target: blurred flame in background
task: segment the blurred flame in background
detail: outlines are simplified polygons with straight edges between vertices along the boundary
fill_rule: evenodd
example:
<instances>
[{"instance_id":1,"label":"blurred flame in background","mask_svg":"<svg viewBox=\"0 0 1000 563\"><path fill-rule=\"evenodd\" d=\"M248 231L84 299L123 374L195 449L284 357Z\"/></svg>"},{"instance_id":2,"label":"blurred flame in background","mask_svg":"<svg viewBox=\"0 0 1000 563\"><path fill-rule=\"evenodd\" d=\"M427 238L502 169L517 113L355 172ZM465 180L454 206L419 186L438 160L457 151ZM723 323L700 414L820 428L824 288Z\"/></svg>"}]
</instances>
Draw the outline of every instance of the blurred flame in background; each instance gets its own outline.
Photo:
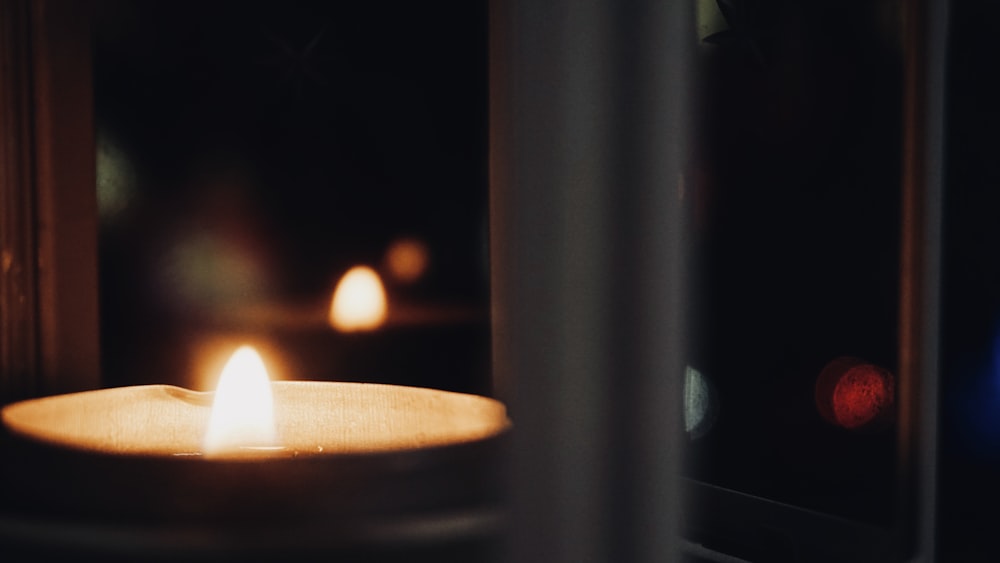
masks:
<instances>
[{"instance_id":1,"label":"blurred flame in background","mask_svg":"<svg viewBox=\"0 0 1000 563\"><path fill-rule=\"evenodd\" d=\"M365 266L356 266L345 273L338 283L334 292L329 314L329 323L336 329L343 332L351 332L373 330L381 326L385 321L387 314L387 297L380 277L372 268Z\"/></svg>"},{"instance_id":2,"label":"blurred flame in background","mask_svg":"<svg viewBox=\"0 0 1000 563\"><path fill-rule=\"evenodd\" d=\"M386 251L384 262L387 271L396 281L407 284L415 282L421 278L427 272L430 260L430 254L428 246L423 241L413 238L400 238L393 242Z\"/></svg>"}]
</instances>

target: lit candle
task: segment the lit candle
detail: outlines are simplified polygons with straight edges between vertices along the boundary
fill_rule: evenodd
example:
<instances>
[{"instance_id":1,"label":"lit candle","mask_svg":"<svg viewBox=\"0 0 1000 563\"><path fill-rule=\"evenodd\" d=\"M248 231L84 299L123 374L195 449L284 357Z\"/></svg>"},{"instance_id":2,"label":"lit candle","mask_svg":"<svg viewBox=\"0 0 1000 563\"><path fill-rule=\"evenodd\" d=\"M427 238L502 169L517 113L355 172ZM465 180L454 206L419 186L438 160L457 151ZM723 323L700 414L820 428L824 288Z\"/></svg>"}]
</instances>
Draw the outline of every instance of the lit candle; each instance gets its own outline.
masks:
<instances>
[{"instance_id":1,"label":"lit candle","mask_svg":"<svg viewBox=\"0 0 1000 563\"><path fill-rule=\"evenodd\" d=\"M415 387L360 383L297 381L268 382L262 361L251 347L238 349L225 369L216 393L202 393L165 385L131 386L40 398L9 405L1 411L4 424L15 436L56 446L117 455L194 456L206 453L215 458L258 451L264 458L277 449L289 455L324 455L417 449L482 440L502 433L509 426L504 406L491 398Z\"/></svg>"},{"instance_id":2,"label":"lit candle","mask_svg":"<svg viewBox=\"0 0 1000 563\"><path fill-rule=\"evenodd\" d=\"M228 528L235 522L267 523L275 544L300 542L303 526L334 520L352 522L341 534L326 530L309 541L344 543L360 528L384 526L387 515L418 515L497 502L500 476L498 444L510 426L503 404L486 397L421 388L376 384L305 381L267 382L262 362L252 349L242 348L231 359L215 393L203 393L165 385L121 387L35 399L9 405L1 413L7 436L5 482L19 484L4 491L9 506L61 515L118 521L204 522Z\"/></svg>"}]
</instances>

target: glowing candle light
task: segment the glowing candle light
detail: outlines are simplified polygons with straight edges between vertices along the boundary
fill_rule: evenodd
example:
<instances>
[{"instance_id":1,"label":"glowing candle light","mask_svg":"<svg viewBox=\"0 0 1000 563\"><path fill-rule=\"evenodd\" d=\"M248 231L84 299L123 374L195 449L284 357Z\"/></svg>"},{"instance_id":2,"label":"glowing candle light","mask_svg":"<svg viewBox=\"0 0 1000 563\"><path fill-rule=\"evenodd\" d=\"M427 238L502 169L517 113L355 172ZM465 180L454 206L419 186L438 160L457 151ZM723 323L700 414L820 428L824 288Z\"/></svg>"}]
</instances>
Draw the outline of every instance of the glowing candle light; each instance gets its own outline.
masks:
<instances>
[{"instance_id":1,"label":"glowing candle light","mask_svg":"<svg viewBox=\"0 0 1000 563\"><path fill-rule=\"evenodd\" d=\"M338 330L345 332L363 331L376 329L384 323L387 315L387 301L382 281L376 272L369 267L357 266L346 272L337 285L332 300L329 317L330 324Z\"/></svg>"},{"instance_id":2,"label":"glowing candle light","mask_svg":"<svg viewBox=\"0 0 1000 563\"><path fill-rule=\"evenodd\" d=\"M387 520L419 514L436 514L462 497L463 507L479 509L496 498L500 439L510 425L503 404L486 397L408 386L318 381L269 381L261 358L253 348L240 347L225 366L215 394L162 385L120 387L39 398L8 405L0 411L9 458L4 459L9 486L4 492L5 510L77 515L81 522L114 522L130 527L137 520L163 522L168 526L186 526L195 521L206 528L204 536L224 538L211 549L228 549L228 540L237 533L240 557L247 542L260 540L287 553L313 553L317 546L358 545L357 530L383 530ZM352 523L348 531L339 532L342 522Z\"/></svg>"},{"instance_id":3,"label":"glowing candle light","mask_svg":"<svg viewBox=\"0 0 1000 563\"><path fill-rule=\"evenodd\" d=\"M112 388L28 400L3 407L1 415L4 425L14 436L59 447L117 455L199 458L326 456L348 453L404 451L480 441L503 433L509 424L503 404L486 397L415 387L376 384L309 381L269 381L263 362L255 350L245 345L234 353L224 369L215 395L162 384Z\"/></svg>"},{"instance_id":4,"label":"glowing candle light","mask_svg":"<svg viewBox=\"0 0 1000 563\"><path fill-rule=\"evenodd\" d=\"M276 445L276 436L271 385L266 369L258 353L250 346L243 346L234 353L222 372L214 398L204 443L204 453L209 456L229 454L248 448L268 448Z\"/></svg>"}]
</instances>

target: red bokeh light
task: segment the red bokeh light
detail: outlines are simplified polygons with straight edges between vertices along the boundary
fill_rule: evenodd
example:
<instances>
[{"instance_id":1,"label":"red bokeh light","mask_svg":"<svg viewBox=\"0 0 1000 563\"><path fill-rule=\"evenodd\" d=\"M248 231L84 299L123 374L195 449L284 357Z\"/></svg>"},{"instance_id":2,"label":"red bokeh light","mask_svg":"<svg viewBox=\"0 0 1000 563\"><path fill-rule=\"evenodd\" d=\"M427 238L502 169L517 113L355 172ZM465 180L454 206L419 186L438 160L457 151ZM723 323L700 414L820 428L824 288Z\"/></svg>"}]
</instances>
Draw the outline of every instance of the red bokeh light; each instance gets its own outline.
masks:
<instances>
[{"instance_id":1,"label":"red bokeh light","mask_svg":"<svg viewBox=\"0 0 1000 563\"><path fill-rule=\"evenodd\" d=\"M817 381L816 390L817 406L822 416L828 421L843 428L854 430L882 426L891 420L893 413L895 391L893 376L889 371L856 358L838 358L825 366Z\"/></svg>"}]
</instances>

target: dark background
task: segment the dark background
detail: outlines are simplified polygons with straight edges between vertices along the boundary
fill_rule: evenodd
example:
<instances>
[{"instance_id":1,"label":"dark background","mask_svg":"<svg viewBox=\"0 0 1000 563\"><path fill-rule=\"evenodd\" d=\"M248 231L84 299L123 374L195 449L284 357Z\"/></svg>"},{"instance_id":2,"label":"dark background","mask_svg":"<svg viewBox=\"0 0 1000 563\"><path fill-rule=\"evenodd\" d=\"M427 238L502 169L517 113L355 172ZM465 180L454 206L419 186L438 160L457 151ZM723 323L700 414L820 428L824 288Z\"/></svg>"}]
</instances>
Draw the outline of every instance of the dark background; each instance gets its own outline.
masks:
<instances>
[{"instance_id":1,"label":"dark background","mask_svg":"<svg viewBox=\"0 0 1000 563\"><path fill-rule=\"evenodd\" d=\"M306 379L372 380L488 392L487 123L486 2L409 3L228 1L208 2L130 2L111 0L98 3L95 55L96 114L98 143L103 368L107 384L166 383L205 387L200 348L239 339L266 343L282 351L283 377ZM321 316L339 276L358 263L380 268L386 247L401 236L419 239L430 248L430 270L416 285L387 284L391 301L431 307L465 307L472 321L386 328L369 335L341 335L300 318Z\"/></svg>"},{"instance_id":2,"label":"dark background","mask_svg":"<svg viewBox=\"0 0 1000 563\"><path fill-rule=\"evenodd\" d=\"M1000 206L1000 144L996 135L1000 122L1000 84L996 77L997 43L991 30L1000 19L1000 9L995 3L963 0L951 2L950 52L948 58L945 193L945 227L941 389L940 497L941 547L948 560L977 562L996 561L995 531L1000 525L997 507L1000 502L1000 260L1000 227L996 219Z\"/></svg>"},{"instance_id":3,"label":"dark background","mask_svg":"<svg viewBox=\"0 0 1000 563\"><path fill-rule=\"evenodd\" d=\"M692 223L693 255L692 364L715 385L719 413L713 429L690 443L687 474L726 487L800 506L880 524L893 521L896 443L895 426L859 433L831 425L820 417L814 397L815 382L826 363L843 356L857 357L895 372L897 336L901 121L901 61L898 7L886 2L805 3L799 2L725 2L728 31L704 38L697 51L697 83L692 180L694 195Z\"/></svg>"}]
</instances>

